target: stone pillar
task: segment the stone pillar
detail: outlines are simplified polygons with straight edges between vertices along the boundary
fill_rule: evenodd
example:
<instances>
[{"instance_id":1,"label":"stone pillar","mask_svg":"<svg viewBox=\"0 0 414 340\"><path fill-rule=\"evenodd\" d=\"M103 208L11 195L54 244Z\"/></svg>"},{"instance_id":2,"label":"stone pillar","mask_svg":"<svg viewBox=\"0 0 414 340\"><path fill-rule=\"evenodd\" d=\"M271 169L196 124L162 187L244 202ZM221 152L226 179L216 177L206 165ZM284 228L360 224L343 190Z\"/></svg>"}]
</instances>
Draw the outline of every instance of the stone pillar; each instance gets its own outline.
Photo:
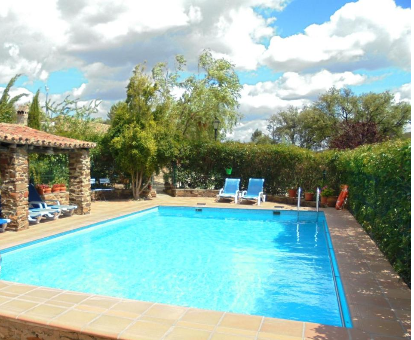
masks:
<instances>
[{"instance_id":1,"label":"stone pillar","mask_svg":"<svg viewBox=\"0 0 414 340\"><path fill-rule=\"evenodd\" d=\"M2 215L6 218L11 220L7 228L15 231L29 228L28 215L28 201L27 197L28 193L28 175L29 171L28 166L28 156L27 151L23 148L18 147L14 148L9 148L8 152L0 154L0 166L1 176L3 183L1 189L1 195Z\"/></svg>"},{"instance_id":2,"label":"stone pillar","mask_svg":"<svg viewBox=\"0 0 414 340\"><path fill-rule=\"evenodd\" d=\"M90 174L90 162L89 149L82 149L69 153L69 198L70 204L76 204L78 207L76 211L76 214L82 215L90 213L91 205L91 197Z\"/></svg>"}]
</instances>

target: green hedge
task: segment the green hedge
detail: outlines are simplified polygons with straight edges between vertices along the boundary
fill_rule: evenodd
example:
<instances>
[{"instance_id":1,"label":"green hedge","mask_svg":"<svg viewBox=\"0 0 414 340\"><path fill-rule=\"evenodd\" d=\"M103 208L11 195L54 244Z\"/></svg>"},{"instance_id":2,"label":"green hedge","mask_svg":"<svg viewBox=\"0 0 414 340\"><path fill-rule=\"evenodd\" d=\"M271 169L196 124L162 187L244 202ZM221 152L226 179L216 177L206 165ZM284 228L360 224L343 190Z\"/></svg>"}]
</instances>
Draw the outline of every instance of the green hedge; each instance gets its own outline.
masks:
<instances>
[{"instance_id":1,"label":"green hedge","mask_svg":"<svg viewBox=\"0 0 414 340\"><path fill-rule=\"evenodd\" d=\"M344 182L350 186L349 202L350 210L359 222L373 239L408 285L411 283L411 176L411 140L389 142L376 145L365 146L349 151L334 151L316 152L292 146L280 145L259 145L230 142L224 143L197 143L183 147L178 163L177 180L189 187L212 188L221 188L226 177L241 178L241 187L246 189L249 178L265 178L265 191L269 194L285 194L289 188L301 186L305 190L311 190L318 186L328 185L339 191L339 185ZM224 170L232 167L232 173L229 177Z\"/></svg>"},{"instance_id":2,"label":"green hedge","mask_svg":"<svg viewBox=\"0 0 414 340\"><path fill-rule=\"evenodd\" d=\"M336 161L338 172L342 174L344 181L350 186L349 199L350 210L388 259L407 284L411 285L411 145L410 141L399 141L370 146L364 146L341 154Z\"/></svg>"},{"instance_id":3,"label":"green hedge","mask_svg":"<svg viewBox=\"0 0 414 340\"><path fill-rule=\"evenodd\" d=\"M265 178L265 189L267 193L278 194L284 194L289 188L301 186L311 189L316 187L318 183L322 181L323 172L314 153L308 150L290 146L280 145L255 145L230 142L225 143L199 143L183 148L179 161L177 180L189 187L211 188L221 188L224 182L224 178L229 177L241 178L241 186L246 188L249 178ZM231 177L226 174L225 168L232 168Z\"/></svg>"}]
</instances>

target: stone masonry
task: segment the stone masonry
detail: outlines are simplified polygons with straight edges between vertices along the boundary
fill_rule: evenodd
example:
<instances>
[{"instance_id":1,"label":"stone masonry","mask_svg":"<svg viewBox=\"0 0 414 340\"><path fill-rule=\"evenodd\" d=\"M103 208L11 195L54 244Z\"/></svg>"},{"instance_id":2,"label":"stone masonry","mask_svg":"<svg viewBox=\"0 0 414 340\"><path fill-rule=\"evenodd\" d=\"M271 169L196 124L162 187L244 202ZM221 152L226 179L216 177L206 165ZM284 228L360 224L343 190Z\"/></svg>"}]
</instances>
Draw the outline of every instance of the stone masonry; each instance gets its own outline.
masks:
<instances>
[{"instance_id":1,"label":"stone masonry","mask_svg":"<svg viewBox=\"0 0 414 340\"><path fill-rule=\"evenodd\" d=\"M8 226L8 229L14 230L27 229L29 225L27 217L28 213L28 202L27 198L28 190L28 155L25 148L18 147L14 148L9 148L9 151L4 153L0 153L0 164L2 184L1 196L2 214L5 218L9 218L11 221Z\"/></svg>"},{"instance_id":2,"label":"stone masonry","mask_svg":"<svg viewBox=\"0 0 414 340\"><path fill-rule=\"evenodd\" d=\"M76 214L82 215L90 213L91 205L91 197L90 174L90 166L89 149L79 149L69 154L69 177L70 183L69 200L71 204L76 204L78 207L76 211Z\"/></svg>"}]
</instances>

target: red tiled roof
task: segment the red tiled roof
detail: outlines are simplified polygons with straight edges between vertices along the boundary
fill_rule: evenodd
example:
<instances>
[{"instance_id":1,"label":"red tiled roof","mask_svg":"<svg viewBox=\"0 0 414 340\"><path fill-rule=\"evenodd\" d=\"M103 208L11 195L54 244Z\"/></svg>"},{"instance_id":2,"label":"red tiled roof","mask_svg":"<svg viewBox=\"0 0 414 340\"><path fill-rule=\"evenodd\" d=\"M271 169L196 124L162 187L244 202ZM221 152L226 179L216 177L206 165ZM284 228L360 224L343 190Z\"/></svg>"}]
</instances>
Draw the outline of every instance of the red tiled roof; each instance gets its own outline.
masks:
<instances>
[{"instance_id":1,"label":"red tiled roof","mask_svg":"<svg viewBox=\"0 0 414 340\"><path fill-rule=\"evenodd\" d=\"M0 143L29 145L38 146L66 149L93 148L97 145L91 142L84 141L58 136L34 129L26 126L14 124L0 123Z\"/></svg>"}]
</instances>

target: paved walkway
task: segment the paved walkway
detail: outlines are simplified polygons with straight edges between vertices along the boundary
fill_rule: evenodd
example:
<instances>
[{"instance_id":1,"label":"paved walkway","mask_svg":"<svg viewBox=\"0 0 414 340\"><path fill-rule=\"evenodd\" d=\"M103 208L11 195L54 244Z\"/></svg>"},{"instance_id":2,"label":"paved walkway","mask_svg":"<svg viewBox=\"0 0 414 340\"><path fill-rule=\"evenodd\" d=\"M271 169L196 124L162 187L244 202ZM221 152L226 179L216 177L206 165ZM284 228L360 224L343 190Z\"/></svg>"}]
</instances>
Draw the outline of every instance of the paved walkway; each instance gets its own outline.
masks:
<instances>
[{"instance_id":1,"label":"paved walkway","mask_svg":"<svg viewBox=\"0 0 414 340\"><path fill-rule=\"evenodd\" d=\"M22 327L20 321L24 321L24 327L45 327L92 335L98 338L138 339L221 340L274 340L333 339L337 340L364 339L377 340L410 338L411 292L400 280L376 246L348 212L328 208L323 210L327 219L335 252L354 326L350 329L310 323L228 313L99 296L0 281L0 333L3 322L15 320ZM200 204L213 207L261 209L272 209L276 206L285 209L295 209L295 207L275 203L267 202L259 207L250 205L235 205L231 203L217 203L211 198L172 198L166 195L158 195L156 199L145 201L100 201L92 203L92 214L84 216L73 216L32 226L26 231L0 233L0 250L9 247L144 209L159 205L196 206Z\"/></svg>"}]
</instances>

